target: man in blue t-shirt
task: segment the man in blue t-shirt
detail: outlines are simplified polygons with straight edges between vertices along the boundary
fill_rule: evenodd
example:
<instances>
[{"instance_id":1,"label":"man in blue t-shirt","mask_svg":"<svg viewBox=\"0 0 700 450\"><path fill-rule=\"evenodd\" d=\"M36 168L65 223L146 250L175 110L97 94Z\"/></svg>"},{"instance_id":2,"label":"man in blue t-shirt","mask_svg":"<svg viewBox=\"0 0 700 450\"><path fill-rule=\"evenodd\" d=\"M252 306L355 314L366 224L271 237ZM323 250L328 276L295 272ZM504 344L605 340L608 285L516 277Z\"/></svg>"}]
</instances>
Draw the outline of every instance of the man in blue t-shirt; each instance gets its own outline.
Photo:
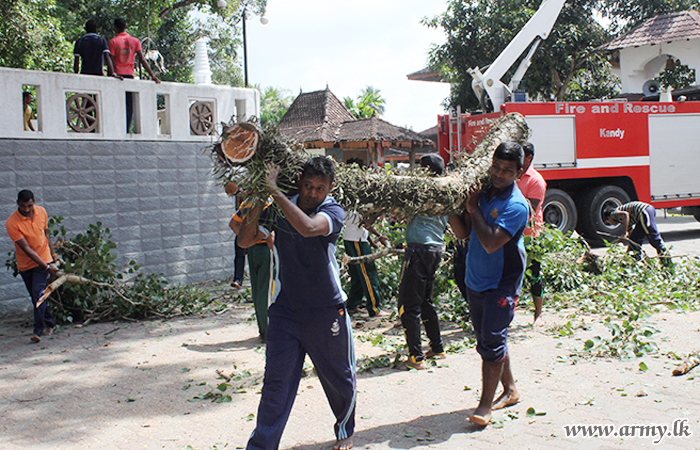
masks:
<instances>
[{"instance_id":1,"label":"man in blue t-shirt","mask_svg":"<svg viewBox=\"0 0 700 450\"><path fill-rule=\"evenodd\" d=\"M103 66L106 64L108 68L108 75L113 77L114 71L108 44L105 38L97 35L97 23L93 20L88 20L85 25L86 34L76 41L74 48L74 73L103 76Z\"/></svg>"},{"instance_id":2,"label":"man in blue t-shirt","mask_svg":"<svg viewBox=\"0 0 700 450\"><path fill-rule=\"evenodd\" d=\"M445 359L445 355L441 335L438 315L433 303L432 294L435 276L441 260L444 233L447 225L447 217L441 216L436 217L414 216L407 226L405 238L407 245L401 269L398 297L398 308L408 347L409 357L396 368L400 370L416 369L421 370L426 368L424 359ZM420 158L420 166L428 168L433 175L441 175L444 169L444 160L436 154L427 154ZM422 350L421 335L421 322L422 322L429 340L430 350L424 354Z\"/></svg>"},{"instance_id":3,"label":"man in blue t-shirt","mask_svg":"<svg viewBox=\"0 0 700 450\"><path fill-rule=\"evenodd\" d=\"M519 396L511 370L507 344L507 329L513 317L526 265L526 256L522 236L528 220L529 210L527 201L514 182L521 174L523 166L523 151L521 146L514 142L504 142L497 147L494 153L490 171L491 185L482 192L478 190L470 191L466 205L466 211L462 216L450 216L450 224L458 240L470 237L465 280L472 323L477 340L477 350L482 358L482 395L478 406L468 420L483 427L490 422L492 410L509 406L518 402ZM494 402L494 396L500 380L503 386L504 393Z\"/></svg>"},{"instance_id":4,"label":"man in blue t-shirt","mask_svg":"<svg viewBox=\"0 0 700 450\"><path fill-rule=\"evenodd\" d=\"M335 172L332 160L324 157L313 157L305 164L299 182L299 194L289 199L279 189L277 185L278 166L268 166L268 189L278 208L269 207L263 211L264 199L260 200L243 221L239 234L239 245L246 248L265 238L270 232L275 231L274 254L278 265L268 317L266 364L261 401L259 406L256 427L247 445L248 450L277 449L296 395L306 353L310 356L336 419L334 428L337 440L333 449L346 450L352 447L356 396L356 377L354 347L350 321L345 306L346 294L342 291L335 253L336 243L343 227L344 210L329 194L333 186Z\"/></svg>"}]
</instances>

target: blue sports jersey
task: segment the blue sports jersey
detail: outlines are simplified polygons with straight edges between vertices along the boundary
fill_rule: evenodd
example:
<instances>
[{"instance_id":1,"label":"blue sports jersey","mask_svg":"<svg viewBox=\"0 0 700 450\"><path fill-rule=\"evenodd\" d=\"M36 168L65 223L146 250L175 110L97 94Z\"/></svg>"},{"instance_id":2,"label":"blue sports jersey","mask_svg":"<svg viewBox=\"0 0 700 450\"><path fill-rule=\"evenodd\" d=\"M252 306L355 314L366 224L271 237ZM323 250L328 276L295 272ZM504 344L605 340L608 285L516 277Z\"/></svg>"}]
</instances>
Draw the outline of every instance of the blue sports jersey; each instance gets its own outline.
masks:
<instances>
[{"instance_id":1,"label":"blue sports jersey","mask_svg":"<svg viewBox=\"0 0 700 450\"><path fill-rule=\"evenodd\" d=\"M271 231L275 231L274 249L274 257L278 264L272 301L293 310L305 308L314 308L342 304L346 298L341 286L339 269L335 255L336 251L336 243L343 227L344 212L342 208L333 198L328 196L309 216L320 215L324 216L330 225L328 235L306 238L302 237L285 218L280 216L271 207L262 212L260 219L260 225L263 232L267 234ZM297 205L298 194L290 199Z\"/></svg>"},{"instance_id":2,"label":"blue sports jersey","mask_svg":"<svg viewBox=\"0 0 700 450\"><path fill-rule=\"evenodd\" d=\"M515 184L487 201L487 195L483 193L479 200L479 206L489 226L498 226L512 237L506 244L492 254L486 253L472 226L470 241L467 257L467 268L465 278L465 283L470 289L480 292L497 288L511 295L519 295L526 266L526 255L522 235L528 221L529 209L527 201Z\"/></svg>"}]
</instances>

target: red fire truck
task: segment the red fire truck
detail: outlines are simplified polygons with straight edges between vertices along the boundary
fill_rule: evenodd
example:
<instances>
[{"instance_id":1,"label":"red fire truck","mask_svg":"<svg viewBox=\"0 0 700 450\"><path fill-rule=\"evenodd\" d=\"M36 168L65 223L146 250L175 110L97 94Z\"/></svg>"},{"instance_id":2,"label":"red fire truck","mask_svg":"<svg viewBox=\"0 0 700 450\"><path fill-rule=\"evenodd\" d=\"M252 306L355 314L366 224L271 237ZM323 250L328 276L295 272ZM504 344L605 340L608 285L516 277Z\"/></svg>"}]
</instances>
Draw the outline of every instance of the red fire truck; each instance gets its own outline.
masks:
<instances>
[{"instance_id":1,"label":"red fire truck","mask_svg":"<svg viewBox=\"0 0 700 450\"><path fill-rule=\"evenodd\" d=\"M524 115L531 130L530 140L535 146L534 164L549 184L543 206L544 220L563 231L576 230L589 240L597 241L622 232L619 225L610 228L603 220L607 212L630 200L641 200L659 208L682 207L682 211L700 220L700 101L692 101L698 97L699 88L693 88L682 97L683 92L664 93L664 100L632 102L622 101L569 103L565 102L526 102L517 89L540 42L547 38L566 0L543 0L539 9L489 67L469 69L474 92L486 113L476 115L455 113L438 117L438 149L447 162L460 152L471 151L490 123L511 112L518 112ZM500 79L529 46L529 50L507 86Z\"/></svg>"},{"instance_id":2,"label":"red fire truck","mask_svg":"<svg viewBox=\"0 0 700 450\"><path fill-rule=\"evenodd\" d=\"M463 114L459 117L439 116L439 147L441 156L448 162L458 147L470 152L491 123L509 112L518 112L524 115L531 130L530 142L535 146L535 167L547 181L548 187L543 208L545 221L564 231L576 230L587 238L598 241L608 234L620 234L619 226L610 227L602 221L606 212L630 200L640 200L651 204L656 208L682 207L684 213L693 215L700 221L700 101L643 102L590 102L504 103L500 112L475 115Z\"/></svg>"}]
</instances>

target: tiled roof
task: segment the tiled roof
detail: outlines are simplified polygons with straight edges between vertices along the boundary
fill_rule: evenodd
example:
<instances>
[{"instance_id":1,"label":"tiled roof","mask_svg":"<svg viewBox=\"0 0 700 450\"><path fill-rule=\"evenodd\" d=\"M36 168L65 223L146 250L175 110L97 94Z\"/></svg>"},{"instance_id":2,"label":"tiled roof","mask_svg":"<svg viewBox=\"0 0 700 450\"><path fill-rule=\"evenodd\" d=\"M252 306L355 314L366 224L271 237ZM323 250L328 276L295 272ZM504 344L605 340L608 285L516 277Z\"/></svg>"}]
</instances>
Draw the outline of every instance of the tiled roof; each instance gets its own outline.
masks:
<instances>
[{"instance_id":1,"label":"tiled roof","mask_svg":"<svg viewBox=\"0 0 700 450\"><path fill-rule=\"evenodd\" d=\"M650 19L628 32L605 45L601 46L602 49L611 50L637 46L657 44L673 41L695 39L700 38L700 13L692 10L658 16Z\"/></svg>"},{"instance_id":2,"label":"tiled roof","mask_svg":"<svg viewBox=\"0 0 700 450\"><path fill-rule=\"evenodd\" d=\"M294 101L279 123L278 128L282 129L306 127L312 127L316 128L320 125L327 124L339 124L348 120L354 120L354 116L347 109L327 87L325 90L306 93L301 93ZM322 133L322 130L316 130L315 133Z\"/></svg>"},{"instance_id":3,"label":"tiled roof","mask_svg":"<svg viewBox=\"0 0 700 450\"><path fill-rule=\"evenodd\" d=\"M339 128L336 139L337 142L380 141L380 140L393 141L414 142L428 145L433 144L431 140L411 130L393 125L375 116L367 119L362 119L351 121L343 122Z\"/></svg>"},{"instance_id":4,"label":"tiled roof","mask_svg":"<svg viewBox=\"0 0 700 450\"><path fill-rule=\"evenodd\" d=\"M324 90L307 93L301 93L294 101L278 126L279 131L289 138L299 142L312 142L317 141L329 143L346 142L381 141L407 142L430 146L434 145L433 141L426 137L410 130L393 125L375 116L368 119L356 119L328 88Z\"/></svg>"},{"instance_id":5,"label":"tiled roof","mask_svg":"<svg viewBox=\"0 0 700 450\"><path fill-rule=\"evenodd\" d=\"M439 70L434 70L430 68L425 68L416 72L406 75L409 80L419 81L440 82L449 82L442 75Z\"/></svg>"}]
</instances>

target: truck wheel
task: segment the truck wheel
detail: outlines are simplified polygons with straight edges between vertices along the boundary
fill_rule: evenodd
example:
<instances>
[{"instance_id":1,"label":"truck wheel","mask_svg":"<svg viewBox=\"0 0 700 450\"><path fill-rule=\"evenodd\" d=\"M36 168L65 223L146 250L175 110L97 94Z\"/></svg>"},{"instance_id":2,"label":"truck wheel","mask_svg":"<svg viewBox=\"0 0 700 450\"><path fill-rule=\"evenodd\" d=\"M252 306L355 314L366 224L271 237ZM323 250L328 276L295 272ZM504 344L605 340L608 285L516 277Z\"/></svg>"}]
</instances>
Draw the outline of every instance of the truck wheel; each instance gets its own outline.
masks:
<instances>
[{"instance_id":1,"label":"truck wheel","mask_svg":"<svg viewBox=\"0 0 700 450\"><path fill-rule=\"evenodd\" d=\"M598 245L602 245L604 239L609 241L614 240L615 236L619 236L624 233L620 224L613 226L608 225L604 222L604 218L617 207L630 201L630 197L622 188L612 185L604 185L593 188L585 195L580 209L581 217L581 230L583 235L591 244Z\"/></svg>"},{"instance_id":2,"label":"truck wheel","mask_svg":"<svg viewBox=\"0 0 700 450\"><path fill-rule=\"evenodd\" d=\"M572 232L576 226L577 220L577 212L575 204L571 197L564 191L557 189L547 189L542 209L544 222L559 230L563 233Z\"/></svg>"}]
</instances>

